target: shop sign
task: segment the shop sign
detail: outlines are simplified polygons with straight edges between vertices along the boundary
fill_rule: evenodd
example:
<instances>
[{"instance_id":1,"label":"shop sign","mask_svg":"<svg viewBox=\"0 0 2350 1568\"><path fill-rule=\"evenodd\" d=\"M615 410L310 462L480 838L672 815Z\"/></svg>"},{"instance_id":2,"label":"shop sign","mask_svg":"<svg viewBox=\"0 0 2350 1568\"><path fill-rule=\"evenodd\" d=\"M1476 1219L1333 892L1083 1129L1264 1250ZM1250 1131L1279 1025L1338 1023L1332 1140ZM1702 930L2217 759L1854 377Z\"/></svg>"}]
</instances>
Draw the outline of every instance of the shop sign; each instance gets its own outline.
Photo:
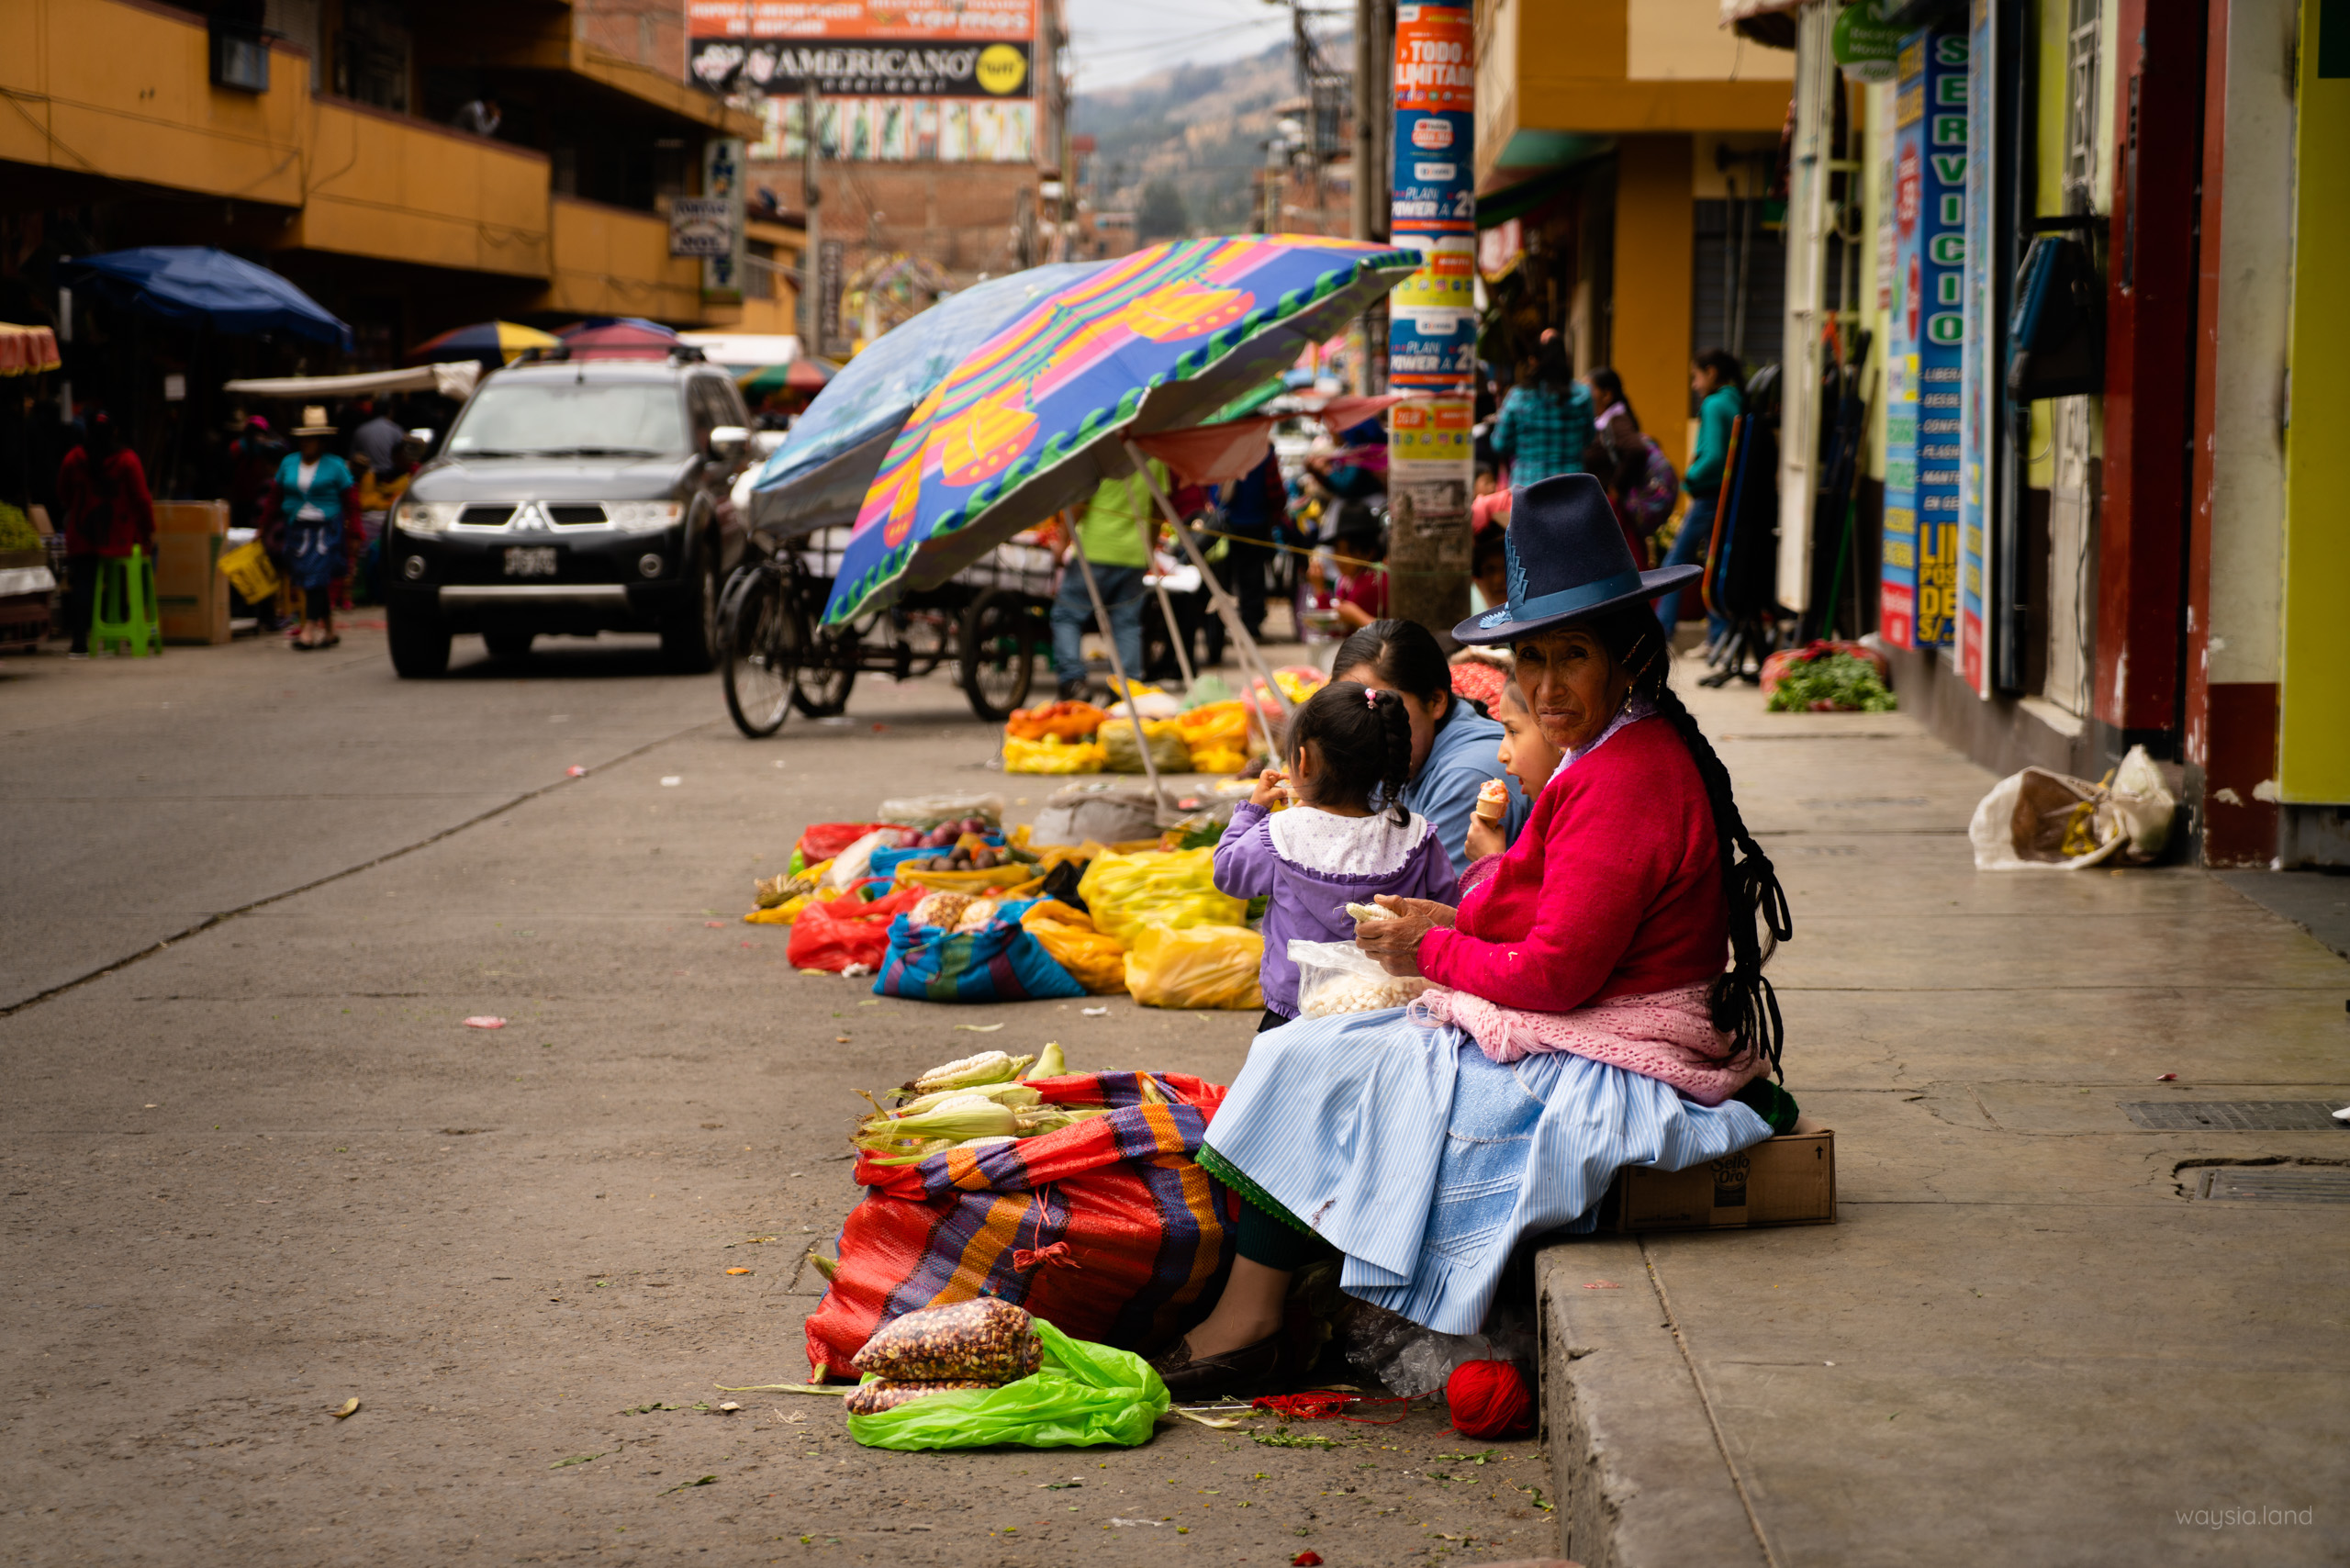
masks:
<instances>
[{"instance_id":1,"label":"shop sign","mask_svg":"<svg viewBox=\"0 0 2350 1568\"><path fill-rule=\"evenodd\" d=\"M702 297L706 304L739 304L743 297L742 281L747 263L745 143L739 138L714 138L704 143L702 200L722 205L725 243L720 250L697 252L703 256Z\"/></svg>"},{"instance_id":2,"label":"shop sign","mask_svg":"<svg viewBox=\"0 0 2350 1568\"><path fill-rule=\"evenodd\" d=\"M1992 513L1989 487L1995 431L2003 396L2002 375L1992 360L1999 337L1992 314L1994 297L1989 270L1992 218L1991 185L1994 95L1987 82L1976 80L1955 94L1945 92L1943 81L1934 83L1934 110L1930 117L1938 126L1953 97L1963 99L1965 161L1963 196L1955 205L1964 219L1963 240L1949 254L1964 315L1956 342L1962 368L1959 462L1962 487L1959 510L1958 666L1962 678L1980 696L1988 697L1987 627L1993 567L1989 539ZM1968 58L1987 69L1996 59L1994 7L1977 5L1967 46Z\"/></svg>"},{"instance_id":3,"label":"shop sign","mask_svg":"<svg viewBox=\"0 0 2350 1568\"><path fill-rule=\"evenodd\" d=\"M1902 29L1883 20L1881 0L1861 0L1843 6L1837 14L1831 30L1831 55L1847 80L1874 85L1896 80L1897 57L1903 38Z\"/></svg>"},{"instance_id":4,"label":"shop sign","mask_svg":"<svg viewBox=\"0 0 2350 1568\"><path fill-rule=\"evenodd\" d=\"M1897 88L1886 413L1886 467L1880 599L1880 633L1889 644L1914 648L1951 648L1959 610L1960 456L1963 364L1968 327L1962 293L1966 255L1968 39L1958 33L1920 32L1906 39L1898 56L1915 73L1904 75ZM1921 111L1905 117L1900 106L1912 101L1957 114L1957 142L1935 144L1937 116Z\"/></svg>"},{"instance_id":5,"label":"shop sign","mask_svg":"<svg viewBox=\"0 0 2350 1568\"><path fill-rule=\"evenodd\" d=\"M674 257L720 257L730 253L733 242L729 203L722 198L675 197L671 198L669 253Z\"/></svg>"}]
</instances>

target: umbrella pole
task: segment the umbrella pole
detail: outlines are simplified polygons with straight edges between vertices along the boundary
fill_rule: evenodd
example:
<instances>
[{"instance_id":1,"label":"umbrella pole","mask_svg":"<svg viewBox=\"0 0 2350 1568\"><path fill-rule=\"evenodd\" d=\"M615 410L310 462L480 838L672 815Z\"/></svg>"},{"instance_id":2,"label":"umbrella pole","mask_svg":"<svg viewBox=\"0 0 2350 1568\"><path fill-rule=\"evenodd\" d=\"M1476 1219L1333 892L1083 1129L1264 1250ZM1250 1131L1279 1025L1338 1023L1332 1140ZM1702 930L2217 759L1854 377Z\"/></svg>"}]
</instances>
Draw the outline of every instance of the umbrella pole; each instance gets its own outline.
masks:
<instances>
[{"instance_id":1,"label":"umbrella pole","mask_svg":"<svg viewBox=\"0 0 2350 1568\"><path fill-rule=\"evenodd\" d=\"M1192 537L1182 527L1169 499L1149 474L1146 455L1130 442L1125 443L1160 510L1173 525L1178 540L1201 573L1210 593L1212 605L1224 622L1229 636L1257 677L1262 679L1286 721L1293 713L1293 706L1272 677L1269 663L1239 618L1237 604L1221 584ZM1255 705L1252 700L1248 706L1253 712Z\"/></svg>"},{"instance_id":2,"label":"umbrella pole","mask_svg":"<svg viewBox=\"0 0 2350 1568\"><path fill-rule=\"evenodd\" d=\"M1098 624L1106 639L1113 670L1123 691L1145 770L1151 785L1155 813L1164 808L1165 798L1136 703L1133 682L1125 667L1113 624L1077 529L1072 525L1069 533L1072 552L1083 578Z\"/></svg>"}]
</instances>

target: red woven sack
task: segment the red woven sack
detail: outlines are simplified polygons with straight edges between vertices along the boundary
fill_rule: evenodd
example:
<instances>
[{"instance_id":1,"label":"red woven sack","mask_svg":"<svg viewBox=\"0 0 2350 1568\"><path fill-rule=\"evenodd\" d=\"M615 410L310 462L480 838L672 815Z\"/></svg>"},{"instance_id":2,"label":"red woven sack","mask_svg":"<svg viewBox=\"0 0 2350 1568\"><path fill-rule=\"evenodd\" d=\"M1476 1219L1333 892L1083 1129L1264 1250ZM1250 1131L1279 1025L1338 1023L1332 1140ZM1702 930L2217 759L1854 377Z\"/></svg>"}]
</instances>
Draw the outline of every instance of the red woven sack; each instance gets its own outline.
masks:
<instances>
[{"instance_id":1,"label":"red woven sack","mask_svg":"<svg viewBox=\"0 0 2350 1568\"><path fill-rule=\"evenodd\" d=\"M791 926L787 949L788 959L797 969L839 972L853 963L862 963L878 971L888 953L890 923L899 912L911 909L929 889L908 888L869 902L859 902L853 893L833 901L809 903L801 909Z\"/></svg>"},{"instance_id":2,"label":"red woven sack","mask_svg":"<svg viewBox=\"0 0 2350 1568\"><path fill-rule=\"evenodd\" d=\"M1054 1133L977 1149L952 1149L914 1165L887 1166L861 1158L854 1175L869 1192L845 1224L831 1287L805 1327L809 1362L838 1379L877 1328L909 1311L991 1294L1046 1318L1069 1337L1152 1354L1176 1338L1190 1306L1221 1281L1232 1259L1234 1198L1193 1162L1203 1135L1226 1088L1182 1074L1150 1074L1170 1104L1146 1103L1138 1073L1072 1074L1034 1082L1048 1103L1105 1103L1119 1108Z\"/></svg>"},{"instance_id":3,"label":"red woven sack","mask_svg":"<svg viewBox=\"0 0 2350 1568\"><path fill-rule=\"evenodd\" d=\"M813 866L834 857L856 840L879 828L894 826L899 824L847 823L812 823L805 829L797 845L806 865Z\"/></svg>"}]
</instances>

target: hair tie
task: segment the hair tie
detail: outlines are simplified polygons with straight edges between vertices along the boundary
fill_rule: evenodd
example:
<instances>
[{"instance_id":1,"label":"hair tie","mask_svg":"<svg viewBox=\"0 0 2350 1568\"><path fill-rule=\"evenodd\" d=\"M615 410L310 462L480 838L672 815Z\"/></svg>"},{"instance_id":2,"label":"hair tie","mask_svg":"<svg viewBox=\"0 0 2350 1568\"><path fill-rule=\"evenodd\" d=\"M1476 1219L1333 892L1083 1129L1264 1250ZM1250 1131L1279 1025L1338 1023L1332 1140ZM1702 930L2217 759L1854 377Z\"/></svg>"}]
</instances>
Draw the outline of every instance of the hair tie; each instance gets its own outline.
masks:
<instances>
[{"instance_id":1,"label":"hair tie","mask_svg":"<svg viewBox=\"0 0 2350 1568\"><path fill-rule=\"evenodd\" d=\"M1365 692L1367 706L1376 709L1380 693L1377 689L1366 688Z\"/></svg>"}]
</instances>

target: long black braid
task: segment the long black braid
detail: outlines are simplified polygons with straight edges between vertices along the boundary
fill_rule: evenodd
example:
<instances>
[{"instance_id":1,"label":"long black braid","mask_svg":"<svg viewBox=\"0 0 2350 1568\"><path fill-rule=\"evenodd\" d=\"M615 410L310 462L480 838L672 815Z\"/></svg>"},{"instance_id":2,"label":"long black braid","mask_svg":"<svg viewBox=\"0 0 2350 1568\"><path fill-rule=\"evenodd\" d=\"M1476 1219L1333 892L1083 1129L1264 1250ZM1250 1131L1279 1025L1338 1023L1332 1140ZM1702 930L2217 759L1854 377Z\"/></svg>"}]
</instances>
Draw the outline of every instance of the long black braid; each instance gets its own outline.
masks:
<instances>
[{"instance_id":1,"label":"long black braid","mask_svg":"<svg viewBox=\"0 0 2350 1568\"><path fill-rule=\"evenodd\" d=\"M1731 951L1731 966L1711 984L1709 1002L1714 1027L1732 1036L1728 1060L1759 1051L1779 1077L1785 1029L1774 989L1762 971L1779 942L1792 937L1791 912L1774 866L1743 823L1729 772L1667 679L1668 660L1660 623L1642 605L1601 617L1593 628L1618 665L1633 672L1632 694L1648 700L1678 733L1704 784L1717 835Z\"/></svg>"}]
</instances>

